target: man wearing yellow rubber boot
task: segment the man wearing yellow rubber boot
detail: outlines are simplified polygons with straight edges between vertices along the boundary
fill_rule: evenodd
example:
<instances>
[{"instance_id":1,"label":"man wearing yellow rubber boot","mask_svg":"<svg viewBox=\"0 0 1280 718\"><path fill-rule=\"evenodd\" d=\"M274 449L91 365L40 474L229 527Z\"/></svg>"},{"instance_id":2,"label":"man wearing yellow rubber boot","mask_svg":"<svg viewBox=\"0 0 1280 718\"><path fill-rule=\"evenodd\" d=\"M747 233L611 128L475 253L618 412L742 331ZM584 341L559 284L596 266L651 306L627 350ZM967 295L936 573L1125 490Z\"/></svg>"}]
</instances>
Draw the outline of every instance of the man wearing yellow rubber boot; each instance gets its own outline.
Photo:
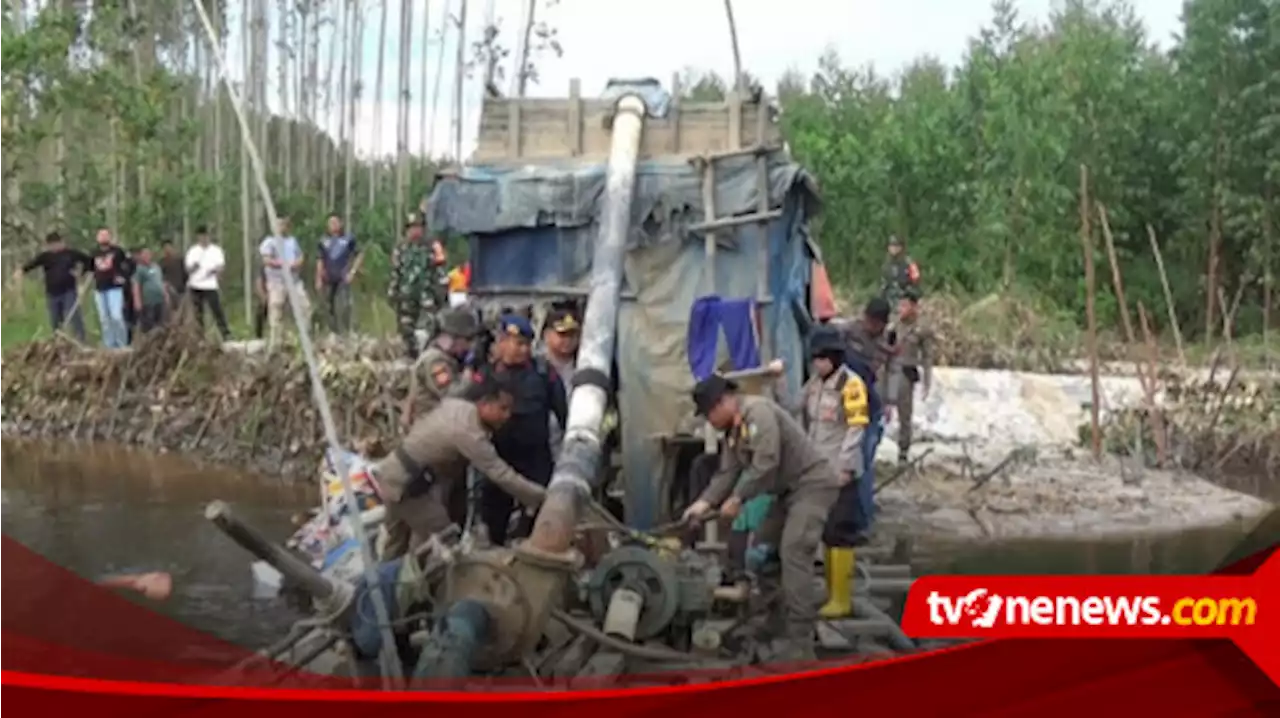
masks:
<instances>
[{"instance_id":1,"label":"man wearing yellow rubber boot","mask_svg":"<svg viewBox=\"0 0 1280 718\"><path fill-rule=\"evenodd\" d=\"M844 343L837 332L820 330L811 338L812 376L802 389L804 423L808 437L838 473L843 493L855 486L864 469L863 437L871 418L870 393L863 379L844 363ZM846 617L852 613L852 575L855 556L853 547L846 541L823 541L827 544L825 560L828 600L820 610L820 616L829 619Z\"/></svg>"}]
</instances>

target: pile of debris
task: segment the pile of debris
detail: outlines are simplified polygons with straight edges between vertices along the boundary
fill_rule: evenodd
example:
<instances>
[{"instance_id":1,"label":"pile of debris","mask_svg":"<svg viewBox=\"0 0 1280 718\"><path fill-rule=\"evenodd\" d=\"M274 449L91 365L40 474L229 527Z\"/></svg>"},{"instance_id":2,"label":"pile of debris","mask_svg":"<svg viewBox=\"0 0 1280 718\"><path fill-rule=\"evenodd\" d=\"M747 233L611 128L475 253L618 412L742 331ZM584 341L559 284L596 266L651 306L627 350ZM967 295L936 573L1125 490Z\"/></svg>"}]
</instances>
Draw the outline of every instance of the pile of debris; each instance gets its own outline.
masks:
<instances>
[{"instance_id":1,"label":"pile of debris","mask_svg":"<svg viewBox=\"0 0 1280 718\"><path fill-rule=\"evenodd\" d=\"M1207 372L1190 373L1167 371L1160 377L1156 412L1143 405L1108 411L1099 425L1104 452L1139 459L1143 465L1187 470L1204 474L1220 484L1256 495L1275 496L1280 490L1280 383L1275 376L1255 375L1243 379L1238 368L1225 376L1214 367ZM1081 444L1089 445L1092 428L1087 422L1080 427Z\"/></svg>"},{"instance_id":2,"label":"pile of debris","mask_svg":"<svg viewBox=\"0 0 1280 718\"><path fill-rule=\"evenodd\" d=\"M4 358L3 403L5 431L32 438L54 437L138 445L158 452L175 451L198 454L209 460L310 481L324 452L324 439L305 365L296 351L267 354L226 351L189 324L179 324L144 336L129 350L113 351L91 350L61 336L27 345ZM320 367L340 435L368 442L395 435L404 369L368 358L346 361L322 351Z\"/></svg>"}]
</instances>

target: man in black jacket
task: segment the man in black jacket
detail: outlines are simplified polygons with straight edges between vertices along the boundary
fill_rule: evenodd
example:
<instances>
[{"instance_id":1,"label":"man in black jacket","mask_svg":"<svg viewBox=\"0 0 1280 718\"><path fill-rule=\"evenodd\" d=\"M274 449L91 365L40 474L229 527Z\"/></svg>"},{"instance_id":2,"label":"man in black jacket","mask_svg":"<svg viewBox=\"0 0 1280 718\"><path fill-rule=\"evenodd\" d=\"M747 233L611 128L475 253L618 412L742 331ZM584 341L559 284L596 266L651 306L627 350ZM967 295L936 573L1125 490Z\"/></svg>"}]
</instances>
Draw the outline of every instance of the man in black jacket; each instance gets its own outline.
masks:
<instances>
[{"instance_id":1,"label":"man in black jacket","mask_svg":"<svg viewBox=\"0 0 1280 718\"><path fill-rule=\"evenodd\" d=\"M511 388L515 404L510 419L494 433L493 442L500 457L528 479L544 487L549 482L554 465L549 420L553 415L561 427L566 425L567 401L563 384L556 372L543 357L532 357L531 348L534 334L531 323L524 316L509 314L501 318L495 343L493 361L480 368L474 376L477 381L495 378ZM509 534L510 518L515 505L514 499L491 480L482 485L480 514L487 527L490 541L495 545L504 545L508 538L523 538L532 530L532 515L524 513L514 534Z\"/></svg>"},{"instance_id":2,"label":"man in black jacket","mask_svg":"<svg viewBox=\"0 0 1280 718\"><path fill-rule=\"evenodd\" d=\"M85 339L85 331L78 307L77 279L78 273L91 271L93 264L88 255L76 249L68 247L56 231L46 236L46 249L38 254L18 271L19 276L38 268L44 269L46 299L50 320L54 331L61 329L64 323L69 324L73 334L82 343Z\"/></svg>"}]
</instances>

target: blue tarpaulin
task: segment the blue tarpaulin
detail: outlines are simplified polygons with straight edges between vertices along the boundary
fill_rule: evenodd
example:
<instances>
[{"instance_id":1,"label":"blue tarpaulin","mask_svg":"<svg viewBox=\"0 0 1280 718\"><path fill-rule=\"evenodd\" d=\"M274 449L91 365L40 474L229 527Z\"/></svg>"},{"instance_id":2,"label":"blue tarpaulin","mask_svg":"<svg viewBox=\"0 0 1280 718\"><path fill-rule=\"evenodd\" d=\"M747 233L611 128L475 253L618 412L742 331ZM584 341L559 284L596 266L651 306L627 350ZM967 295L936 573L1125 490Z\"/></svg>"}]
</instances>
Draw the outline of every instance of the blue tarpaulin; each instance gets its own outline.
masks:
<instances>
[{"instance_id":1,"label":"blue tarpaulin","mask_svg":"<svg viewBox=\"0 0 1280 718\"><path fill-rule=\"evenodd\" d=\"M760 300L762 344L785 362L788 390L797 392L802 381L808 323L808 291L813 258L808 239L808 221L818 208L816 188L806 172L780 151L768 156L768 206L783 213L764 228L768 264L766 297L756 296L762 232L756 224L718 232L713 287L710 283L703 237L688 228L705 220L701 171L681 157L638 162L616 348L628 523L642 529L659 517L660 437L674 433L693 413L689 394L694 382L685 341L693 305L701 296ZM566 161L529 166L470 166L438 183L428 203L428 221L434 229L469 237L473 294L557 287L586 289L607 171L603 164ZM755 213L758 203L756 159L746 155L716 161L715 215L719 218Z\"/></svg>"}]
</instances>

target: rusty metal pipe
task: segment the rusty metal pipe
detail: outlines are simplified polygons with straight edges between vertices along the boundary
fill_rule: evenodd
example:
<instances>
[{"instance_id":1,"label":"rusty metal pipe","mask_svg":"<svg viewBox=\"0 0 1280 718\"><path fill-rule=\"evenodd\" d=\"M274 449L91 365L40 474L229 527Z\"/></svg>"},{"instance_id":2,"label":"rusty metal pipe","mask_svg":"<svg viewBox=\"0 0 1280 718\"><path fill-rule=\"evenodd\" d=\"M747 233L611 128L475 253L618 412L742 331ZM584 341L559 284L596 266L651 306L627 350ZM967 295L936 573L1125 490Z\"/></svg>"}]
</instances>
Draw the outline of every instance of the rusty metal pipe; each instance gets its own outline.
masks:
<instances>
[{"instance_id":1,"label":"rusty metal pipe","mask_svg":"<svg viewBox=\"0 0 1280 718\"><path fill-rule=\"evenodd\" d=\"M235 516L229 505L222 501L213 501L206 508L205 517L236 543L258 558L268 563L286 577L296 582L309 595L323 601L331 598L336 592L335 584L312 567L282 547L268 539L255 529Z\"/></svg>"},{"instance_id":2,"label":"rusty metal pipe","mask_svg":"<svg viewBox=\"0 0 1280 718\"><path fill-rule=\"evenodd\" d=\"M570 397L562 453L547 488L547 495L536 519L529 545L540 551L558 555L570 549L581 507L598 482L603 440L601 428L607 407L617 329L617 321L638 156L647 106L638 95L628 94L617 102L598 239L595 248L574 384Z\"/></svg>"}]
</instances>

